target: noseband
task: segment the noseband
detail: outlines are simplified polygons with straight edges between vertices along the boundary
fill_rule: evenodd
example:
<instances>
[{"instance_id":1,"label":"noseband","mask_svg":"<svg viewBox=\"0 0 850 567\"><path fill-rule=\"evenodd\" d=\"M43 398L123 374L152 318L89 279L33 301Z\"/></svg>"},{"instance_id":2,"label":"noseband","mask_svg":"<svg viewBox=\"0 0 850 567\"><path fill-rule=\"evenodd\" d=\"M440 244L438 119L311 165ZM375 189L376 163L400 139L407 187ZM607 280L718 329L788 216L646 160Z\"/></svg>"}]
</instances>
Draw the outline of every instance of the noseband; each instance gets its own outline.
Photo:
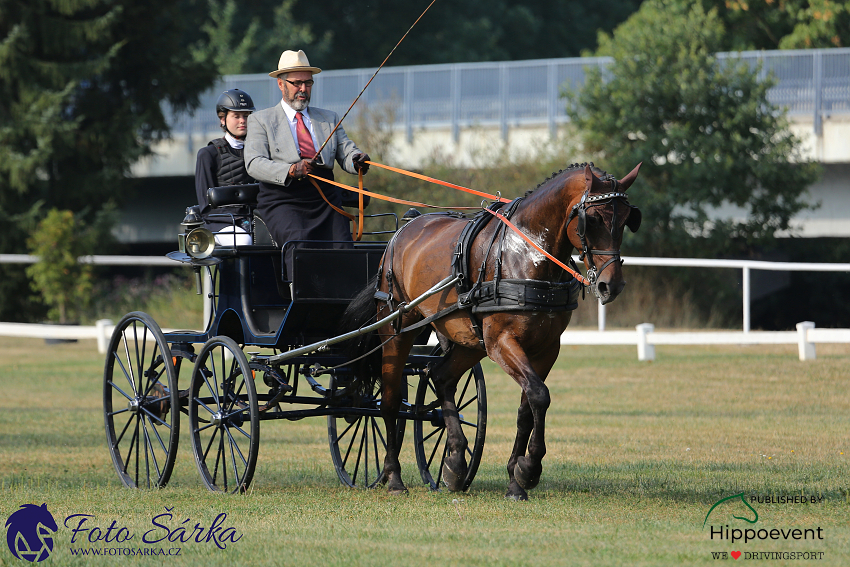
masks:
<instances>
[{"instance_id":1,"label":"noseband","mask_svg":"<svg viewBox=\"0 0 850 567\"><path fill-rule=\"evenodd\" d=\"M620 258L620 250L598 250L589 248L586 236L586 227L587 209L612 203L617 199L625 199L628 205L628 198L626 193L615 191L589 197L590 187L588 187L581 199L571 210L566 221L566 226L577 216L577 227L576 231L581 243L582 249L579 257L582 261L587 257L589 266L586 276L591 285L591 289L596 297L601 299L597 284L598 276L611 264L616 261L623 262ZM601 267L597 268L593 256L611 256ZM613 240L613 231L616 226L616 206L613 211L611 232ZM618 181L612 178L613 189L617 189Z\"/></svg>"}]
</instances>

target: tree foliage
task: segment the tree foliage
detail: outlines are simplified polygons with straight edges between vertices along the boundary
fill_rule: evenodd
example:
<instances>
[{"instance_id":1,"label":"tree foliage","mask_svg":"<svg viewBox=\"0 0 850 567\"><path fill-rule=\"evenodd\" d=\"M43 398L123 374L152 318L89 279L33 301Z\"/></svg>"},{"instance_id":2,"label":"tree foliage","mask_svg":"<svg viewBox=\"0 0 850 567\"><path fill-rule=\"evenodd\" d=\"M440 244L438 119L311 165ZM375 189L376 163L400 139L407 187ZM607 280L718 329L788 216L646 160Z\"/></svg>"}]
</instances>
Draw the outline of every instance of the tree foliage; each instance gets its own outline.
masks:
<instances>
[{"instance_id":1,"label":"tree foliage","mask_svg":"<svg viewBox=\"0 0 850 567\"><path fill-rule=\"evenodd\" d=\"M78 257L90 254L94 251L98 234L68 210L62 211L52 208L39 223L37 228L28 239L28 246L32 254L39 256L39 261L29 266L26 271L32 279L32 288L39 293L45 302L51 306L50 317L63 324L82 311L89 300L93 285L93 266L89 264L81 264L77 262Z\"/></svg>"},{"instance_id":2,"label":"tree foliage","mask_svg":"<svg viewBox=\"0 0 850 567\"><path fill-rule=\"evenodd\" d=\"M508 60L579 56L582 50L595 47L597 29L609 31L618 23L626 19L640 4L640 0L601 0L597 2L552 2L548 0L529 0L519 3L502 0L465 0L461 2L437 2L433 5L393 56L391 65L399 65ZM284 36L279 36L280 49L304 48L311 59L324 68L333 69L374 67L378 65L431 1L401 2L390 0L374 0L366 4L334 0L325 1L320 10L309 0L294 0L292 14L296 20L310 25L312 30L328 30L330 35L325 44L308 43L303 47L296 45Z\"/></svg>"},{"instance_id":3,"label":"tree foliage","mask_svg":"<svg viewBox=\"0 0 850 567\"><path fill-rule=\"evenodd\" d=\"M218 73L211 63L193 60L189 47L199 40L206 9L199 0L0 0L0 185L0 210L5 223L0 226L0 244L4 253L25 252L25 232L34 228L39 205L86 213L90 220L108 201L122 201L123 182L131 164L148 152L151 143L168 135L169 126L161 103L179 110L196 105L199 94L211 86ZM19 267L0 266L0 320L18 320L29 316L21 311L32 307L21 298L20 278L8 275Z\"/></svg>"},{"instance_id":4,"label":"tree foliage","mask_svg":"<svg viewBox=\"0 0 850 567\"><path fill-rule=\"evenodd\" d=\"M850 46L850 5L844 0L699 0L705 11L716 10L717 16L725 25L727 32L721 42L722 51L762 49L795 49L845 47ZM683 6L693 4L688 0L680 0Z\"/></svg>"},{"instance_id":5,"label":"tree foliage","mask_svg":"<svg viewBox=\"0 0 850 567\"><path fill-rule=\"evenodd\" d=\"M267 72L274 69L282 50L311 45L318 52L326 52L331 36L330 30L318 35L312 33L310 25L296 21L292 13L295 0L262 0L249 5L239 4L234 0L206 0L207 18L201 29L204 35L193 48L193 54L199 62L212 60L221 75Z\"/></svg>"},{"instance_id":6,"label":"tree foliage","mask_svg":"<svg viewBox=\"0 0 850 567\"><path fill-rule=\"evenodd\" d=\"M790 132L784 115L766 99L769 82L759 81L757 70L732 59L719 64L713 54L719 51L725 29L714 11L704 12L699 3L689 6L670 0L646 0L639 11L610 35L601 34L598 55L613 56L613 63L604 74L592 69L582 91L571 95L569 113L587 148L611 172L627 171L643 161L640 178L633 200L643 209L644 226L631 242L630 249L653 255L745 255L753 246L767 242L779 230L787 230L790 217L806 206L801 195L815 179L816 169L801 156L800 141ZM737 210L732 221L710 213L720 208L732 206Z\"/></svg>"}]
</instances>

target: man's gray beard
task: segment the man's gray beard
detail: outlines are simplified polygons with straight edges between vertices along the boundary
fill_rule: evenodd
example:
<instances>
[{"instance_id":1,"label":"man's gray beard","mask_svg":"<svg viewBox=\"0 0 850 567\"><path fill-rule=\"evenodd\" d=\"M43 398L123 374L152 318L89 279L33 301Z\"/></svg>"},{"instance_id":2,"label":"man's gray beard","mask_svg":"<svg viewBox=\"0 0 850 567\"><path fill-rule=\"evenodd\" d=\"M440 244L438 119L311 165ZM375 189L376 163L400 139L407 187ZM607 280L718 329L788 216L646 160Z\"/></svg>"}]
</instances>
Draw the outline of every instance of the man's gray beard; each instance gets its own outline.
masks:
<instances>
[{"instance_id":1,"label":"man's gray beard","mask_svg":"<svg viewBox=\"0 0 850 567\"><path fill-rule=\"evenodd\" d=\"M287 99L287 103L291 106L290 107L297 111L303 111L308 106L310 99L309 93L306 97L306 100L302 100L298 99L296 94L292 99Z\"/></svg>"}]
</instances>

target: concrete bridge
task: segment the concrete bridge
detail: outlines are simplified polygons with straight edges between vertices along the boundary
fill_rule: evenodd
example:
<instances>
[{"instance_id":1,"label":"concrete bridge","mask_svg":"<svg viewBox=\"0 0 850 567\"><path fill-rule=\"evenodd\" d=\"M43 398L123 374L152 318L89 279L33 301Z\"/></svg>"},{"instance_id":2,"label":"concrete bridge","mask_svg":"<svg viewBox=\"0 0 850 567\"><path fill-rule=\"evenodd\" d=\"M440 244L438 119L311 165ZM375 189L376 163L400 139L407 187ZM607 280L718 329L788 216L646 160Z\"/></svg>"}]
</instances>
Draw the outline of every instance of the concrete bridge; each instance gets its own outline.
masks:
<instances>
[{"instance_id":1,"label":"concrete bridge","mask_svg":"<svg viewBox=\"0 0 850 567\"><path fill-rule=\"evenodd\" d=\"M564 88L574 88L583 84L587 67L605 67L609 58L571 58L524 61L453 64L383 68L344 123L348 131L358 129L358 115L365 119L370 108L382 117L377 126L387 133L389 144L385 160L390 164L411 169L436 156L452 160L456 165L476 167L492 162L496 155L540 151L557 142L558 134L568 122L561 93ZM804 140L806 156L823 164L824 176L810 191L810 201L822 203L819 209L801 214L795 221L795 233L805 237L850 236L850 48L720 54L721 59L739 57L753 65L761 64L762 75L772 74L778 82L769 93L770 101L787 109L793 131ZM180 218L161 219L164 207L174 205L175 217L194 199L193 180L196 152L221 133L213 108L220 91L237 87L251 94L257 108L267 108L281 100L276 81L263 74L225 76L217 87L202 96L201 108L194 115L172 114L172 138L154 147L155 156L137 162L132 171L136 177L159 178L159 182L146 184L160 195L147 194L131 205L132 215L126 214L118 237L125 242L173 240ZM323 72L316 77L312 105L333 110L342 115L372 75L374 68ZM717 211L719 216L736 216L741 213L731 208Z\"/></svg>"}]
</instances>

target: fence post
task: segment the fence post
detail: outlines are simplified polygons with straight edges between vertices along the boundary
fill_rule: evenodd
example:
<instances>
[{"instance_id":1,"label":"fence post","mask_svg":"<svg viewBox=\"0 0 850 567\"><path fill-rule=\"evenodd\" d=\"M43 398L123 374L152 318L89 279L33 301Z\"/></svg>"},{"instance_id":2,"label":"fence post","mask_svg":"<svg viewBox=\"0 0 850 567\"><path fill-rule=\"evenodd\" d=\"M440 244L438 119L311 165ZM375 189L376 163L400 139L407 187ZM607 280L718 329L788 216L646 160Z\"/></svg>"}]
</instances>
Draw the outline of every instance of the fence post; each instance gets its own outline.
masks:
<instances>
[{"instance_id":1,"label":"fence post","mask_svg":"<svg viewBox=\"0 0 850 567\"><path fill-rule=\"evenodd\" d=\"M113 325L113 321L109 319L101 319L96 321L95 325L96 327L98 352L101 354L105 354L107 350L107 346L110 338L108 331Z\"/></svg>"},{"instance_id":2,"label":"fence post","mask_svg":"<svg viewBox=\"0 0 850 567\"><path fill-rule=\"evenodd\" d=\"M599 299L598 306L598 331L605 331L606 325L606 306Z\"/></svg>"},{"instance_id":3,"label":"fence post","mask_svg":"<svg viewBox=\"0 0 850 567\"><path fill-rule=\"evenodd\" d=\"M648 343L648 334L654 331L654 325L650 323L644 323L636 326L638 341L637 339L638 361L651 361L655 359L655 346Z\"/></svg>"},{"instance_id":4,"label":"fence post","mask_svg":"<svg viewBox=\"0 0 850 567\"><path fill-rule=\"evenodd\" d=\"M809 342L807 334L809 330L815 328L815 323L810 321L805 321L797 324L799 359L802 361L812 360L816 359L816 352L815 343Z\"/></svg>"}]
</instances>

